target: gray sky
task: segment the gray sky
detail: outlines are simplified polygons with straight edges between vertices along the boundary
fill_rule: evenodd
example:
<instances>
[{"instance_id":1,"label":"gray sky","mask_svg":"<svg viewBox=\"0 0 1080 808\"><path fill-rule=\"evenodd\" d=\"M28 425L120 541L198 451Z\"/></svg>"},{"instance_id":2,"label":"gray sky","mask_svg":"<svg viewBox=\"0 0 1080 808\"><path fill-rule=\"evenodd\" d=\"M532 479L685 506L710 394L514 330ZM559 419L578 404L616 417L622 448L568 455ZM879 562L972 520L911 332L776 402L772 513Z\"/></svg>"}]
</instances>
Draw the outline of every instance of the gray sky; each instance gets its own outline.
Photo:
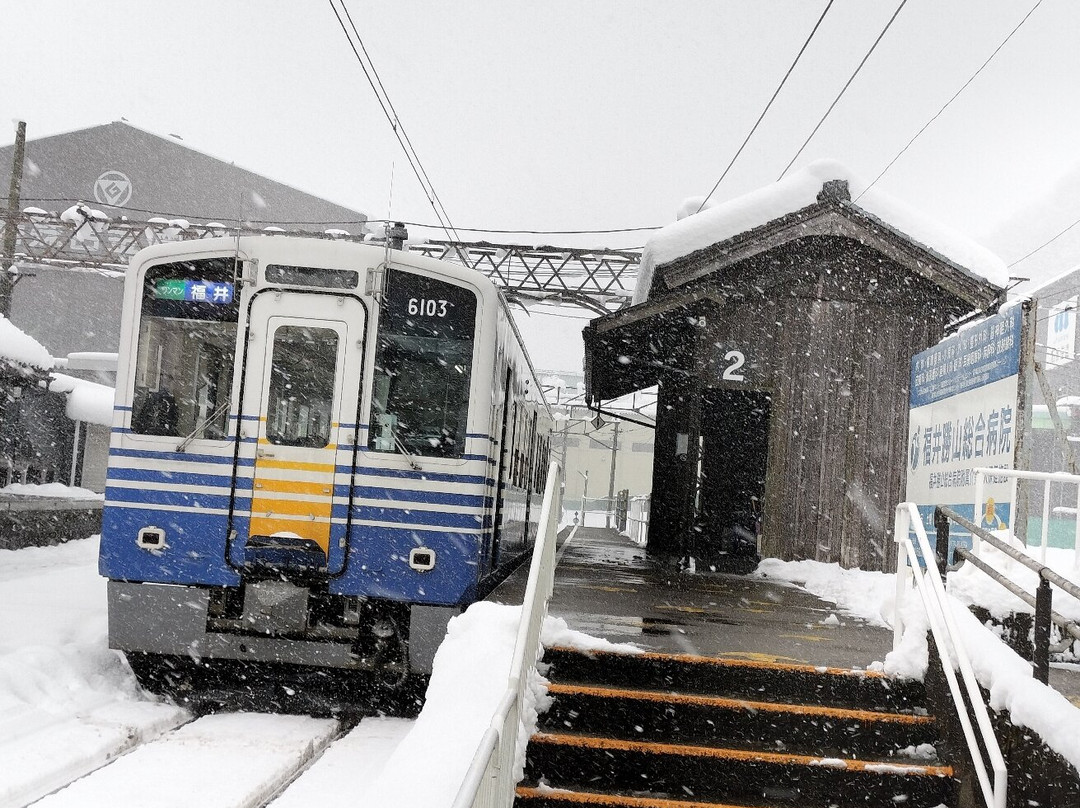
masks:
<instances>
[{"instance_id":1,"label":"gray sky","mask_svg":"<svg viewBox=\"0 0 1080 808\"><path fill-rule=\"evenodd\" d=\"M708 192L743 140L826 5L826 0L490 2L377 1L347 4L406 130L455 225L462 228L578 230L666 225L683 199ZM26 119L33 138L124 118L157 134L179 133L187 145L382 219L387 214L393 165L393 217L429 223L435 220L327 2L83 2L2 0L0 117ZM1048 190L1077 163L1076 134L1080 129L1080 2L1045 0L988 67L896 164L877 187L957 230L991 241L996 224ZM872 179L977 69L1035 3L1000 0L911 0L794 168L823 157L837 158L857 174ZM837 0L805 56L715 198L728 199L776 180L892 15L900 0ZM520 237L522 241L616 247L641 245L647 233L617 235ZM1008 262L1039 243L1045 232L1008 238ZM1041 227L1055 233L1080 215L1060 205Z\"/></svg>"},{"instance_id":2,"label":"gray sky","mask_svg":"<svg viewBox=\"0 0 1080 808\"><path fill-rule=\"evenodd\" d=\"M454 223L461 227L580 229L655 225L670 222L682 198L707 192L741 142L825 6L825 1L744 2L356 2L348 6L395 106ZM31 138L124 118L158 134L179 133L188 145L338 202L384 217L394 164L394 215L414 220L434 219L326 2L188 2L167 4L4 1L2 100L7 116L27 119ZM1026 198L1043 192L1076 160L1075 133L1080 130L1079 3L1046 0L995 60L886 176L879 187L957 228L976 236ZM873 177L976 69L1035 2L911 0L796 166L824 156L838 159L862 176ZM885 24L898 3L837 0L797 70L718 194L723 199L775 181Z\"/></svg>"}]
</instances>

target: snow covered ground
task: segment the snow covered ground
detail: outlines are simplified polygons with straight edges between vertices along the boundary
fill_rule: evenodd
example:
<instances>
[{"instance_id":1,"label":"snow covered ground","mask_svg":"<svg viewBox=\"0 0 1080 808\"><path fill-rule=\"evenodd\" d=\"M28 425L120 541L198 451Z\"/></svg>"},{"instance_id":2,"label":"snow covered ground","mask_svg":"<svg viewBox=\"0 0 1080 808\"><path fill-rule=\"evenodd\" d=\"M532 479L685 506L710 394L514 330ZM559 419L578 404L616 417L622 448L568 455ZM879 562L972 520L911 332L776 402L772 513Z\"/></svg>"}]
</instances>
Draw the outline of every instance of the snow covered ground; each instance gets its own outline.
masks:
<instances>
[{"instance_id":1,"label":"snow covered ground","mask_svg":"<svg viewBox=\"0 0 1080 808\"><path fill-rule=\"evenodd\" d=\"M145 805L258 806L277 796L274 806L313 805L329 795L364 795L364 805L390 808L450 806L460 782L507 686L520 608L480 602L453 621L438 653L425 707L417 720L369 717L342 738L336 722L295 716L224 714L199 718L142 694L120 654L107 649L106 582L97 573L98 537L56 546L0 552L0 731L0 806L21 806L43 797L41 806L141 806ZM571 631L563 621L550 617L545 627L545 642L599 648L615 645ZM527 705L535 706L544 691L534 688L527 693Z\"/></svg>"},{"instance_id":2,"label":"snow covered ground","mask_svg":"<svg viewBox=\"0 0 1080 808\"><path fill-rule=\"evenodd\" d=\"M23 805L96 768L142 742L155 737L188 719L184 712L169 705L147 701L119 656L105 647L105 581L96 574L97 540L89 539L52 547L0 551L0 694L0 805Z\"/></svg>"},{"instance_id":3,"label":"snow covered ground","mask_svg":"<svg viewBox=\"0 0 1080 808\"><path fill-rule=\"evenodd\" d=\"M41 805L145 805L256 806L268 803L284 808L324 803L333 796L352 795L377 808L432 808L450 805L478 744L506 688L519 608L479 603L451 623L447 640L439 650L425 708L417 720L370 717L342 737L337 722L300 717L227 714L198 718L142 694L121 657L106 648L105 581L97 575L97 537L58 546L0 552L0 744L0 806L23 805L43 797ZM1007 607L1000 592L985 589L969 570L952 574L956 608L980 681L989 689L994 707L1009 709L1015 721L1035 729L1051 746L1080 768L1080 709L1032 679L1030 665L1008 650L966 610L963 603L981 599L994 611ZM757 574L797 584L836 604L839 615L858 616L883 627L892 623L894 576L817 563L765 560ZM902 648L877 664L888 671L918 674L926 666L926 647L916 615L909 613L910 631ZM611 645L570 631L561 619L547 619L543 642L605 648ZM1058 596L1056 607L1068 614L1080 612L1080 606ZM1060 550L1050 561L1071 569L1072 555ZM544 698L535 687L527 696L534 706Z\"/></svg>"}]
</instances>

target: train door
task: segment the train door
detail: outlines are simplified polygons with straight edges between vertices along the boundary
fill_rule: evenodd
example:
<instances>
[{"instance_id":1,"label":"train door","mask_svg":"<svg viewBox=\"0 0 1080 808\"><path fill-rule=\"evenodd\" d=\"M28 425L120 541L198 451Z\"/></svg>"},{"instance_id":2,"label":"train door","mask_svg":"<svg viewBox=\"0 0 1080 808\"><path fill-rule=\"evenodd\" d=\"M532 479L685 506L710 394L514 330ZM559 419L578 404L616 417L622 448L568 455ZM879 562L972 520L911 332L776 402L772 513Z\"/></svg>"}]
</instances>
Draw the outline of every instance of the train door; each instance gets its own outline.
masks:
<instances>
[{"instance_id":1,"label":"train door","mask_svg":"<svg viewBox=\"0 0 1080 808\"><path fill-rule=\"evenodd\" d=\"M291 571L336 574L344 568L349 522L348 492L352 477L362 359L365 312L358 298L323 294L269 291L258 294L252 303L246 352L242 420L246 430L257 431L251 478L250 516L243 556L245 567L258 573ZM345 500L335 509L335 487Z\"/></svg>"},{"instance_id":2,"label":"train door","mask_svg":"<svg viewBox=\"0 0 1080 808\"><path fill-rule=\"evenodd\" d=\"M503 524L505 505L504 495L506 486L510 483L509 477L512 453L509 424L512 413L512 370L508 367L505 372L502 396L502 412L497 444L499 456L495 485L495 507L493 521L493 539L490 558L491 567L494 568L498 563L499 549L504 530Z\"/></svg>"}]
</instances>

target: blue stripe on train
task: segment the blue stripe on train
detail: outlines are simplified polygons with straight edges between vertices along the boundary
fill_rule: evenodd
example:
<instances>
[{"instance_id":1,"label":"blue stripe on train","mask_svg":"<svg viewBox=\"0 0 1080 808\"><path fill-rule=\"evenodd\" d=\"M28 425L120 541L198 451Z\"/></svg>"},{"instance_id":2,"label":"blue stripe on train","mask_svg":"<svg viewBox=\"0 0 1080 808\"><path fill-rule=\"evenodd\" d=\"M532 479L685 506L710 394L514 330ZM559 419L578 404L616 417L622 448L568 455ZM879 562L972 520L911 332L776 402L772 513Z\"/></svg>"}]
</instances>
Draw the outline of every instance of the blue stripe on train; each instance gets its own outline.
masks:
<instances>
[{"instance_id":1,"label":"blue stripe on train","mask_svg":"<svg viewBox=\"0 0 1080 808\"><path fill-rule=\"evenodd\" d=\"M202 511L220 510L227 511L230 507L230 495L181 492L159 489L146 489L126 488L106 485L106 501L110 503L128 503L142 505L153 505ZM478 514L468 513L452 513L405 508L364 505L354 505L352 515L354 520L368 520L422 526L450 527L473 530L481 530L487 521ZM348 515L348 505L336 504L332 508L332 518L343 519Z\"/></svg>"},{"instance_id":2,"label":"blue stripe on train","mask_svg":"<svg viewBox=\"0 0 1080 808\"><path fill-rule=\"evenodd\" d=\"M222 464L233 464L234 459L231 455L227 456L197 454L162 451L111 448L109 452L110 457L124 457L170 461ZM254 466L254 459L240 457L239 466Z\"/></svg>"},{"instance_id":3,"label":"blue stripe on train","mask_svg":"<svg viewBox=\"0 0 1080 808\"><path fill-rule=\"evenodd\" d=\"M453 513L363 505L354 505L353 510L354 519L407 524L427 525L443 527L453 527L472 530L479 530L483 528L483 521L480 514L466 513Z\"/></svg>"},{"instance_id":4,"label":"blue stripe on train","mask_svg":"<svg viewBox=\"0 0 1080 808\"><path fill-rule=\"evenodd\" d=\"M146 469L113 467L109 470L108 477L109 481L118 480L141 482L163 485L188 485L211 486L229 490L232 485L233 477L232 473L219 475L173 471L165 469ZM252 478L238 477L236 481L238 488L251 490L252 486Z\"/></svg>"},{"instance_id":5,"label":"blue stripe on train","mask_svg":"<svg viewBox=\"0 0 1080 808\"><path fill-rule=\"evenodd\" d=\"M449 505L480 508L484 507L488 498L481 495L461 494L447 492L421 491L409 489L397 489L367 486L356 486L354 490L355 496L370 499L383 499L391 501ZM335 494L340 497L347 497L349 493L349 486L335 486Z\"/></svg>"},{"instance_id":6,"label":"blue stripe on train","mask_svg":"<svg viewBox=\"0 0 1080 808\"><path fill-rule=\"evenodd\" d=\"M124 488L106 484L106 502L120 502L157 505L198 510L222 510L227 511L230 507L230 496L213 494L181 492L159 489Z\"/></svg>"},{"instance_id":7,"label":"blue stripe on train","mask_svg":"<svg viewBox=\"0 0 1080 808\"><path fill-rule=\"evenodd\" d=\"M360 476L371 476L401 479L414 479L441 482L455 482L488 485L493 484L494 480L480 475L472 475L417 471L410 471L394 469L386 469L366 467L358 467L356 473Z\"/></svg>"}]
</instances>

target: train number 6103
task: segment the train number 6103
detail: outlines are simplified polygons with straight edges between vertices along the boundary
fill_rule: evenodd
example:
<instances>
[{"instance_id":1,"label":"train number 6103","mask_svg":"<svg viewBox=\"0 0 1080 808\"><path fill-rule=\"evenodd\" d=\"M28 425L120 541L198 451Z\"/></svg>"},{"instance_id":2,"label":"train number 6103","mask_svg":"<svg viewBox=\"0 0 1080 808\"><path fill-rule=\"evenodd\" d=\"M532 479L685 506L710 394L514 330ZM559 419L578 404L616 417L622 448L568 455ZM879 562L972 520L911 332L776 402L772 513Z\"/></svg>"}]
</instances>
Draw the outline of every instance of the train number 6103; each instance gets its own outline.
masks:
<instances>
[{"instance_id":1,"label":"train number 6103","mask_svg":"<svg viewBox=\"0 0 1080 808\"><path fill-rule=\"evenodd\" d=\"M409 298L407 306L407 314L433 317L432 316L444 317L447 315L448 301L444 299L439 299Z\"/></svg>"}]
</instances>

